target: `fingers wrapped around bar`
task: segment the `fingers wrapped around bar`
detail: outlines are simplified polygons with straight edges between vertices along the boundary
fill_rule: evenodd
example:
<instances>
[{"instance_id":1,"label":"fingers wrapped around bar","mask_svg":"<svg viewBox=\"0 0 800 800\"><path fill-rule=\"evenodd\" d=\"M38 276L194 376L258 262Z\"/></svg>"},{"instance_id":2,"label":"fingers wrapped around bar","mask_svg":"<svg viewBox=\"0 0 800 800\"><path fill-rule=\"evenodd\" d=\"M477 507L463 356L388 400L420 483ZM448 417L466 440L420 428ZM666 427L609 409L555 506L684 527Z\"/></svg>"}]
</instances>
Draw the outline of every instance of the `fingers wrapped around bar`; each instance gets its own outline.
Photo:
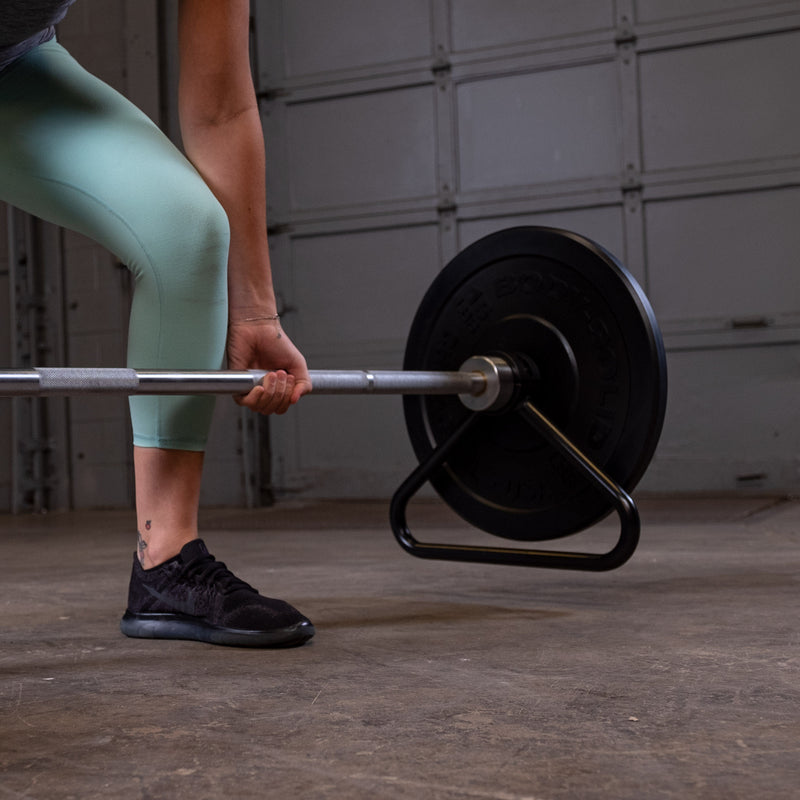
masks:
<instances>
[{"instance_id":1,"label":"fingers wrapped around bar","mask_svg":"<svg viewBox=\"0 0 800 800\"><path fill-rule=\"evenodd\" d=\"M296 386L295 377L282 370L266 374L260 383L245 395L240 395L235 398L237 404L262 414L284 414L292 404Z\"/></svg>"}]
</instances>

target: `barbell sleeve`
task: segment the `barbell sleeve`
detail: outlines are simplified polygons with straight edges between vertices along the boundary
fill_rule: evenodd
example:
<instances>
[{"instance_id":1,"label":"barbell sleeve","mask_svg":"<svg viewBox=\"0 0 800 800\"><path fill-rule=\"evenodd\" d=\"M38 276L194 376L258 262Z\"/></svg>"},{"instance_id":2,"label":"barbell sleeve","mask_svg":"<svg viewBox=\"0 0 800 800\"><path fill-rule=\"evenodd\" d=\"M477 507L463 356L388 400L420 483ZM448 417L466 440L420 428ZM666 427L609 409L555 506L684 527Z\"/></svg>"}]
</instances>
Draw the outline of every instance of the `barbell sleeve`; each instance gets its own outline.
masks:
<instances>
[{"instance_id":1,"label":"barbell sleeve","mask_svg":"<svg viewBox=\"0 0 800 800\"><path fill-rule=\"evenodd\" d=\"M477 371L464 372L460 371L413 371L311 370L312 394L456 394L479 395L485 391L488 382L485 374Z\"/></svg>"}]
</instances>

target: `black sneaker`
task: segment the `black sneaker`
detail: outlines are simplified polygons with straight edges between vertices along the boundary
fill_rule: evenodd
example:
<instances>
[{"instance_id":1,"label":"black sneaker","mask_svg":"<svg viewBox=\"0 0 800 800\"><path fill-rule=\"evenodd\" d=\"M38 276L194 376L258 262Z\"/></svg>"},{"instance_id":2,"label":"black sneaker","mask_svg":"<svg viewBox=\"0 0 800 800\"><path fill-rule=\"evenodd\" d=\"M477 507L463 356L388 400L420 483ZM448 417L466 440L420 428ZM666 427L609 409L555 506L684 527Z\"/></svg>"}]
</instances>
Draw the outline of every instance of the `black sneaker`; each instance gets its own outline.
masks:
<instances>
[{"instance_id":1,"label":"black sneaker","mask_svg":"<svg viewBox=\"0 0 800 800\"><path fill-rule=\"evenodd\" d=\"M179 555L154 568L144 570L135 554L129 591L128 608L121 621L121 631L129 637L146 638L188 639L223 645L259 647L284 647L302 644L314 635L315 630L311 622L290 605L282 601L263 597L247 583L239 579L209 553L202 539L195 539L184 546Z\"/></svg>"}]
</instances>

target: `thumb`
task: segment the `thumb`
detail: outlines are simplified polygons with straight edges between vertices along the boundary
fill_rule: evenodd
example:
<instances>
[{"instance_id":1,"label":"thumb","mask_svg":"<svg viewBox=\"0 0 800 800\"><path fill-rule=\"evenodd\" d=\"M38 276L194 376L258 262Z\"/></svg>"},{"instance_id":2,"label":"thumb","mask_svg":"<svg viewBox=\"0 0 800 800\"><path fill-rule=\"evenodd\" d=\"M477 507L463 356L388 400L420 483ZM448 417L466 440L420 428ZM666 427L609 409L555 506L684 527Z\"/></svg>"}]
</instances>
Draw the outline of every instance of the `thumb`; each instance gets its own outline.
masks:
<instances>
[{"instance_id":1,"label":"thumb","mask_svg":"<svg viewBox=\"0 0 800 800\"><path fill-rule=\"evenodd\" d=\"M310 393L312 390L311 380L301 379L296 381L291 399L292 404L296 403L303 396Z\"/></svg>"}]
</instances>

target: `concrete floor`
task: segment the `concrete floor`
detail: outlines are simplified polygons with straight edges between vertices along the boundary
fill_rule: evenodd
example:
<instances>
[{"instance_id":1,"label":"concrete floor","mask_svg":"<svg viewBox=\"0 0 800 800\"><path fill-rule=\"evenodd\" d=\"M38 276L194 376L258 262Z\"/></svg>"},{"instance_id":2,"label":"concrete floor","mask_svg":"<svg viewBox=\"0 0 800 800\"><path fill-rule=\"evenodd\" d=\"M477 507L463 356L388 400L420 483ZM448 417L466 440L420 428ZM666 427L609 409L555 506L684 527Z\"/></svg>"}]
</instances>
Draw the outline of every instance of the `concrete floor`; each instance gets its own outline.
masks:
<instances>
[{"instance_id":1,"label":"concrete floor","mask_svg":"<svg viewBox=\"0 0 800 800\"><path fill-rule=\"evenodd\" d=\"M644 538L632 561L615 572L596 574L420 561L402 553L387 528L385 504L290 505L259 512L216 511L203 513L204 536L218 557L268 594L292 601L317 623L317 637L303 648L274 651L226 649L196 643L130 640L118 633L134 542L132 513L99 513L0 518L0 610L0 798L264 798L548 800L552 798L796 798L800 788L800 635L798 631L798 568L800 564L800 503L755 499L640 499ZM410 523L424 541L455 535L460 524L434 504L417 506ZM604 523L591 536L601 542L613 535L613 523ZM553 543L560 547L584 547L583 534Z\"/></svg>"}]
</instances>

